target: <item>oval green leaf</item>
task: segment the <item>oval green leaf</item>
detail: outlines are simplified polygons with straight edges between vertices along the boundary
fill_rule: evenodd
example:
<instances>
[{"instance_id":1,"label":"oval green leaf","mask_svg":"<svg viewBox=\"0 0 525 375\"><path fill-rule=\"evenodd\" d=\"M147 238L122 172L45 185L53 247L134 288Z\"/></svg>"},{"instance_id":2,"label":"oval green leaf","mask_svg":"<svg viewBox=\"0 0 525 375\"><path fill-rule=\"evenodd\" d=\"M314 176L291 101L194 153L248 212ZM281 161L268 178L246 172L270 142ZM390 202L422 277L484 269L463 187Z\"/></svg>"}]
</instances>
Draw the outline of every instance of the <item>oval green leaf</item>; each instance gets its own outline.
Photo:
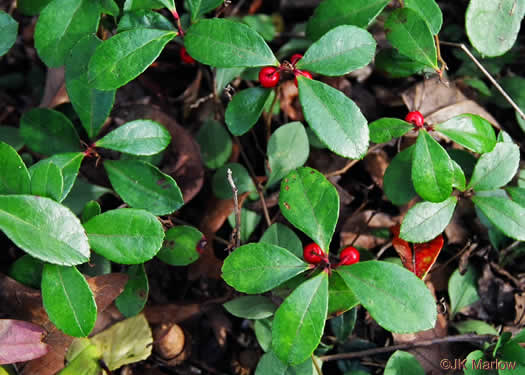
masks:
<instances>
[{"instance_id":1,"label":"oval green leaf","mask_svg":"<svg viewBox=\"0 0 525 375\"><path fill-rule=\"evenodd\" d=\"M300 100L305 118L314 132L329 149L340 156L356 159L362 158L367 152L369 141L369 135L367 121L356 104L343 93L323 83L300 76L298 79Z\"/></svg>"},{"instance_id":2,"label":"oval green leaf","mask_svg":"<svg viewBox=\"0 0 525 375\"><path fill-rule=\"evenodd\" d=\"M388 142L393 139L400 137L404 135L414 128L414 125L402 120L395 118L381 118L369 124L370 140L375 143L384 143Z\"/></svg>"},{"instance_id":3,"label":"oval green leaf","mask_svg":"<svg viewBox=\"0 0 525 375\"><path fill-rule=\"evenodd\" d=\"M100 205L97 201L93 200L90 200L84 207L81 217L82 222L86 222L90 220L92 218L96 216L101 214L101 209Z\"/></svg>"},{"instance_id":4,"label":"oval green leaf","mask_svg":"<svg viewBox=\"0 0 525 375\"><path fill-rule=\"evenodd\" d=\"M376 70L385 74L390 78L402 78L411 76L417 73L421 73L427 69L425 65L399 53L395 48L386 48L385 49L381 49L374 59L374 66Z\"/></svg>"},{"instance_id":5,"label":"oval green leaf","mask_svg":"<svg viewBox=\"0 0 525 375\"><path fill-rule=\"evenodd\" d=\"M260 34L252 28L242 23L220 18L202 20L190 27L186 34L184 43L189 54L195 59L202 63L216 67L243 67L278 66L279 62Z\"/></svg>"},{"instance_id":6,"label":"oval green leaf","mask_svg":"<svg viewBox=\"0 0 525 375\"><path fill-rule=\"evenodd\" d=\"M161 14L147 9L142 9L134 11L125 12L119 21L117 31L118 33L134 29L141 28L156 29L161 30L174 31L176 30L173 24L165 17Z\"/></svg>"},{"instance_id":7,"label":"oval green leaf","mask_svg":"<svg viewBox=\"0 0 525 375\"><path fill-rule=\"evenodd\" d=\"M175 266L184 266L192 263L198 259L200 255L199 250L199 243L204 237L202 233L194 227L188 226L176 226L169 229L166 233L163 246L157 255L157 258L168 264Z\"/></svg>"},{"instance_id":8,"label":"oval green leaf","mask_svg":"<svg viewBox=\"0 0 525 375\"><path fill-rule=\"evenodd\" d=\"M235 135L242 135L249 131L256 123L261 115L265 104L272 90L259 87L254 87L243 90L234 95L232 101L228 104L225 115L225 120L229 130Z\"/></svg>"},{"instance_id":9,"label":"oval green leaf","mask_svg":"<svg viewBox=\"0 0 525 375\"><path fill-rule=\"evenodd\" d=\"M41 280L44 263L43 262L27 254L22 256L15 261L10 266L8 275L20 283L35 289L39 289L41 285Z\"/></svg>"},{"instance_id":10,"label":"oval green leaf","mask_svg":"<svg viewBox=\"0 0 525 375\"><path fill-rule=\"evenodd\" d=\"M144 268L144 264L131 265L126 273L129 277L123 292L119 295L115 301L115 304L120 312L127 318L134 316L140 313L144 307L148 299L149 285L148 278Z\"/></svg>"},{"instance_id":11,"label":"oval green leaf","mask_svg":"<svg viewBox=\"0 0 525 375\"><path fill-rule=\"evenodd\" d=\"M474 196L472 200L478 209L479 208L482 212L494 226L500 230L509 237L521 241L525 241L525 208L513 201L506 198L491 196Z\"/></svg>"},{"instance_id":12,"label":"oval green leaf","mask_svg":"<svg viewBox=\"0 0 525 375\"><path fill-rule=\"evenodd\" d=\"M41 197L22 195L0 196L0 229L19 247L34 257L50 263L62 265L76 265L88 261L90 255L88 240L79 220L70 210L50 199Z\"/></svg>"},{"instance_id":13,"label":"oval green leaf","mask_svg":"<svg viewBox=\"0 0 525 375\"><path fill-rule=\"evenodd\" d=\"M202 125L196 137L196 140L200 146L201 156L206 167L213 169L219 168L227 162L231 155L232 151L232 141L229 134L222 124L214 120L209 120Z\"/></svg>"},{"instance_id":14,"label":"oval green leaf","mask_svg":"<svg viewBox=\"0 0 525 375\"><path fill-rule=\"evenodd\" d=\"M114 90L124 85L135 78L147 69L161 53L165 45L178 34L173 31L140 28L119 33L107 40L97 47L89 62L88 69L89 85L94 88L101 90Z\"/></svg>"},{"instance_id":15,"label":"oval green leaf","mask_svg":"<svg viewBox=\"0 0 525 375\"><path fill-rule=\"evenodd\" d=\"M223 3L224 0L188 0L187 5L191 14L191 18L192 22L197 21L200 17L209 12L213 10Z\"/></svg>"},{"instance_id":16,"label":"oval green leaf","mask_svg":"<svg viewBox=\"0 0 525 375\"><path fill-rule=\"evenodd\" d=\"M100 215L96 216L84 224L92 250L114 262L125 264L136 264L143 263L153 258L161 248L164 237L164 232L161 224L156 217L146 211L137 209L125 208L108 211Z\"/></svg>"},{"instance_id":17,"label":"oval green leaf","mask_svg":"<svg viewBox=\"0 0 525 375\"><path fill-rule=\"evenodd\" d=\"M294 231L283 224L279 223L274 223L266 230L260 240L262 242L278 246L287 249L299 258L302 258L303 254L303 247L301 242L299 238Z\"/></svg>"},{"instance_id":18,"label":"oval green leaf","mask_svg":"<svg viewBox=\"0 0 525 375\"><path fill-rule=\"evenodd\" d=\"M158 153L165 149L169 144L171 140L171 136L164 126L152 120L136 120L124 124L106 135L95 143L95 146L109 149L135 155L153 155Z\"/></svg>"},{"instance_id":19,"label":"oval green leaf","mask_svg":"<svg viewBox=\"0 0 525 375\"><path fill-rule=\"evenodd\" d=\"M435 130L445 135L455 142L476 153L484 153L492 151L492 150L496 144L496 136L492 125L486 120L478 115L468 114L462 114L435 126Z\"/></svg>"},{"instance_id":20,"label":"oval green leaf","mask_svg":"<svg viewBox=\"0 0 525 375\"><path fill-rule=\"evenodd\" d=\"M42 302L50 320L62 331L70 336L79 337L87 337L94 327L97 316L97 308L93 294L84 276L74 267L66 267L45 263L42 276Z\"/></svg>"},{"instance_id":21,"label":"oval green leaf","mask_svg":"<svg viewBox=\"0 0 525 375\"><path fill-rule=\"evenodd\" d=\"M297 275L309 269L309 265L305 263L287 250L280 247L264 243L254 243L241 246L238 248L225 259L222 269L222 277L229 285L241 292L252 294L263 293L270 290Z\"/></svg>"},{"instance_id":22,"label":"oval green leaf","mask_svg":"<svg viewBox=\"0 0 525 375\"><path fill-rule=\"evenodd\" d=\"M416 332L434 328L437 316L435 300L423 281L409 271L393 263L374 261L367 261L348 266L341 267L336 271L343 279L354 293L360 302L380 326L392 332L401 333Z\"/></svg>"},{"instance_id":23,"label":"oval green leaf","mask_svg":"<svg viewBox=\"0 0 525 375\"><path fill-rule=\"evenodd\" d=\"M217 170L213 177L212 184L213 191L216 196L221 199L231 199L233 196L233 192L227 178L227 170L231 168L233 180L238 190L238 194L254 191L256 190L255 186L247 170L241 164L235 163L228 163Z\"/></svg>"},{"instance_id":24,"label":"oval green leaf","mask_svg":"<svg viewBox=\"0 0 525 375\"><path fill-rule=\"evenodd\" d=\"M56 201L60 201L63 191L63 177L60 168L55 164L49 161L42 163L38 163L30 168L31 178L31 194L33 195L51 198Z\"/></svg>"},{"instance_id":25,"label":"oval green leaf","mask_svg":"<svg viewBox=\"0 0 525 375\"><path fill-rule=\"evenodd\" d=\"M466 178L462 168L461 167L456 161L452 160L452 162L454 170L454 178L453 187L454 187L461 191L465 191L466 189Z\"/></svg>"},{"instance_id":26,"label":"oval green leaf","mask_svg":"<svg viewBox=\"0 0 525 375\"><path fill-rule=\"evenodd\" d=\"M31 189L30 175L28 170L18 153L11 146L4 142L0 142L0 194L29 194Z\"/></svg>"},{"instance_id":27,"label":"oval green leaf","mask_svg":"<svg viewBox=\"0 0 525 375\"><path fill-rule=\"evenodd\" d=\"M4 142L11 146L18 152L24 145L24 141L20 135L19 128L11 126L2 125L0 128L0 141Z\"/></svg>"},{"instance_id":28,"label":"oval green leaf","mask_svg":"<svg viewBox=\"0 0 525 375\"><path fill-rule=\"evenodd\" d=\"M347 285L338 273L333 273L329 279L329 293L328 316L338 315L346 311L351 309L359 304L359 301L355 295L352 291Z\"/></svg>"},{"instance_id":29,"label":"oval green leaf","mask_svg":"<svg viewBox=\"0 0 525 375\"><path fill-rule=\"evenodd\" d=\"M425 372L423 368L416 358L410 353L398 350L389 358L385 368L384 375L425 375Z\"/></svg>"},{"instance_id":30,"label":"oval green leaf","mask_svg":"<svg viewBox=\"0 0 525 375\"><path fill-rule=\"evenodd\" d=\"M304 167L292 172L284 178L281 184L279 199L279 206L284 217L293 225L302 231L316 243L326 252L329 252L329 247L339 215L339 196L334 186L319 172L311 168Z\"/></svg>"},{"instance_id":31,"label":"oval green leaf","mask_svg":"<svg viewBox=\"0 0 525 375\"><path fill-rule=\"evenodd\" d=\"M288 364L283 363L272 350L269 352L264 354L260 359L255 372L255 375L312 375L318 374L314 369L314 366L312 360L308 359L304 362L295 366ZM255 325L256 324L261 321L256 321Z\"/></svg>"},{"instance_id":32,"label":"oval green leaf","mask_svg":"<svg viewBox=\"0 0 525 375\"><path fill-rule=\"evenodd\" d=\"M448 290L450 298L451 308L450 313L452 317L463 308L479 300L480 298L477 292L477 276L474 268L469 266L466 273L462 276L457 269L449 279Z\"/></svg>"},{"instance_id":33,"label":"oval green leaf","mask_svg":"<svg viewBox=\"0 0 525 375\"><path fill-rule=\"evenodd\" d=\"M435 0L404 0L404 6L413 10L417 12L428 24L433 35L437 35L441 28L443 21L443 16L441 10L439 6Z\"/></svg>"},{"instance_id":34,"label":"oval green leaf","mask_svg":"<svg viewBox=\"0 0 525 375\"><path fill-rule=\"evenodd\" d=\"M224 308L231 314L237 317L248 319L254 319L254 320L267 318L272 316L276 309L276 305L272 302L270 298L262 296L241 296L223 304Z\"/></svg>"},{"instance_id":35,"label":"oval green leaf","mask_svg":"<svg viewBox=\"0 0 525 375\"><path fill-rule=\"evenodd\" d=\"M18 31L18 24L9 14L4 11L0 11L0 34L2 37L0 41L0 57L7 53L14 44L16 40Z\"/></svg>"},{"instance_id":36,"label":"oval green leaf","mask_svg":"<svg viewBox=\"0 0 525 375\"><path fill-rule=\"evenodd\" d=\"M241 208L240 218L241 216L240 225L240 232L241 242L247 242L259 224L261 220L262 216L255 212L244 208ZM236 216L234 212L228 216L228 222L233 229L236 225Z\"/></svg>"},{"instance_id":37,"label":"oval green leaf","mask_svg":"<svg viewBox=\"0 0 525 375\"><path fill-rule=\"evenodd\" d=\"M51 162L56 165L60 168L63 179L63 190L62 195L59 202L62 202L68 195L71 191L76 180L79 170L81 164L84 158L85 154L81 152L68 153L58 154L54 155L35 164L33 167L37 164L45 162Z\"/></svg>"},{"instance_id":38,"label":"oval green leaf","mask_svg":"<svg viewBox=\"0 0 525 375\"><path fill-rule=\"evenodd\" d=\"M18 11L24 15L29 16L35 15L39 14L44 7L49 3L52 1L50 0L17 0L17 11Z\"/></svg>"},{"instance_id":39,"label":"oval green leaf","mask_svg":"<svg viewBox=\"0 0 525 375\"><path fill-rule=\"evenodd\" d=\"M417 196L417 194L412 183L411 175L413 152L416 146L414 145L407 148L396 155L394 157L386 169L383 180L383 185L385 194L392 203L396 205L404 205Z\"/></svg>"},{"instance_id":40,"label":"oval green leaf","mask_svg":"<svg viewBox=\"0 0 525 375\"><path fill-rule=\"evenodd\" d=\"M523 207L525 207L525 188L523 187L508 187L505 189L507 192L511 197L511 199Z\"/></svg>"}]
</instances>

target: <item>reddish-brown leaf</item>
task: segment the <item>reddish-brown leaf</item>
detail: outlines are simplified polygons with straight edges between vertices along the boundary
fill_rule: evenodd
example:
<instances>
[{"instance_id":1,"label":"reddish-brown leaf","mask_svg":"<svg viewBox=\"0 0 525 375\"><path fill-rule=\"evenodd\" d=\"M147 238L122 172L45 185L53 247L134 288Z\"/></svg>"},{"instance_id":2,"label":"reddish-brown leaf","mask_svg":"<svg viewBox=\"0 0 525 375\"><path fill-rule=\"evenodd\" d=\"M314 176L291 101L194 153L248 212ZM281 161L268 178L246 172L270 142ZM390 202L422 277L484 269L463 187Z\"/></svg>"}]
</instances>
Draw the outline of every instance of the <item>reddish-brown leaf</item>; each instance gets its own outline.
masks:
<instances>
[{"instance_id":1,"label":"reddish-brown leaf","mask_svg":"<svg viewBox=\"0 0 525 375\"><path fill-rule=\"evenodd\" d=\"M49 349L47 345L42 342L45 332L40 326L25 321L6 319L0 320L0 364L6 364L31 360L46 355Z\"/></svg>"}]
</instances>

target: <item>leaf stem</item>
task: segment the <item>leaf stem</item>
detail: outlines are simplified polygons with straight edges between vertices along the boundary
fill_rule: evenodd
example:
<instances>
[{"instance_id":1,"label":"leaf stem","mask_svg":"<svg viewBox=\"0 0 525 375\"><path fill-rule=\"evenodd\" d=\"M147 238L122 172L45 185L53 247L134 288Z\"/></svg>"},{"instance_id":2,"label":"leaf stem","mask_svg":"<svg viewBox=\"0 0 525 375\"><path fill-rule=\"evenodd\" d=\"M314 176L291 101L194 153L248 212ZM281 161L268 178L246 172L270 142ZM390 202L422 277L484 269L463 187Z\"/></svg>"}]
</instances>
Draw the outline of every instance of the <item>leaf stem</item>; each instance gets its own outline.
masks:
<instances>
[{"instance_id":1,"label":"leaf stem","mask_svg":"<svg viewBox=\"0 0 525 375\"><path fill-rule=\"evenodd\" d=\"M236 186L232 176L232 172L230 168L228 168L227 173L227 178L233 192L234 204L234 209L236 221L235 230L232 234L232 237L235 237L235 248L238 248L240 246L241 230L241 217L238 199L238 189Z\"/></svg>"},{"instance_id":2,"label":"leaf stem","mask_svg":"<svg viewBox=\"0 0 525 375\"><path fill-rule=\"evenodd\" d=\"M312 361L313 363L315 368L318 375L323 375L322 371L318 364L317 363L313 354L311 355Z\"/></svg>"}]
</instances>

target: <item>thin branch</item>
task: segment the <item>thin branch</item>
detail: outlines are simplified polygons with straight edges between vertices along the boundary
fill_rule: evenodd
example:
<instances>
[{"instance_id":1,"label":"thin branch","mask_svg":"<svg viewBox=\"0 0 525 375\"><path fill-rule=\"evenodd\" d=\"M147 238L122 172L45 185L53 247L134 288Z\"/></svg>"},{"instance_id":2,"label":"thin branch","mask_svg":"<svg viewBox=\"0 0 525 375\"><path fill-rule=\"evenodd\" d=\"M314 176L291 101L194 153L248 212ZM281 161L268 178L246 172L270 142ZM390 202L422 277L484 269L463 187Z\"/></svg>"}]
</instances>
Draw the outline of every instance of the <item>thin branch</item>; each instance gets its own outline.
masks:
<instances>
[{"instance_id":1,"label":"thin branch","mask_svg":"<svg viewBox=\"0 0 525 375\"><path fill-rule=\"evenodd\" d=\"M312 361L313 363L315 368L318 375L323 375L322 371L318 364L317 363L313 354L311 355Z\"/></svg>"},{"instance_id":2,"label":"thin branch","mask_svg":"<svg viewBox=\"0 0 525 375\"><path fill-rule=\"evenodd\" d=\"M345 173L351 168L358 162L360 161L360 159L356 159L354 160L350 160L345 167L335 171L327 173L323 176L327 177L325 178L341 175ZM384 145L381 144L376 144L373 146L368 149L367 154L380 148Z\"/></svg>"},{"instance_id":3,"label":"thin branch","mask_svg":"<svg viewBox=\"0 0 525 375\"><path fill-rule=\"evenodd\" d=\"M234 210L236 219L236 223L234 231L232 234L232 237L235 237L235 244L234 248L238 248L240 246L241 230L241 216L238 199L238 190L236 186L232 176L232 172L230 168L228 168L227 173L227 178L233 192L234 204Z\"/></svg>"}]
</instances>

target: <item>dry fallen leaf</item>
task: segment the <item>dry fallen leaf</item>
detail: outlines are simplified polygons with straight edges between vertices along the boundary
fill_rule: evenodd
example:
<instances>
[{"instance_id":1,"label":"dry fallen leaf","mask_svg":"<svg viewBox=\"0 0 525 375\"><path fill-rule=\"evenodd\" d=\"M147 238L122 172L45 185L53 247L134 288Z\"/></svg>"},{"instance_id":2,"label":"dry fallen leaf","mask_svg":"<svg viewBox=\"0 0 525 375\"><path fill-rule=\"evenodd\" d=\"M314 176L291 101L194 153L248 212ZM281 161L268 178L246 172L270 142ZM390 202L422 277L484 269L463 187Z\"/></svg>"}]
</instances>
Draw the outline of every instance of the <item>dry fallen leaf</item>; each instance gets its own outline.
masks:
<instances>
[{"instance_id":1,"label":"dry fallen leaf","mask_svg":"<svg viewBox=\"0 0 525 375\"><path fill-rule=\"evenodd\" d=\"M0 319L0 364L5 364L28 361L45 355L48 351L48 345L42 342L43 337L45 333L44 329L34 324L25 321L6 319Z\"/></svg>"},{"instance_id":2,"label":"dry fallen leaf","mask_svg":"<svg viewBox=\"0 0 525 375\"><path fill-rule=\"evenodd\" d=\"M44 92L40 105L40 107L44 107L53 108L61 104L69 102L70 100L67 93L65 85L65 70L63 66L59 68L48 68L45 85Z\"/></svg>"},{"instance_id":3,"label":"dry fallen leaf","mask_svg":"<svg viewBox=\"0 0 525 375\"><path fill-rule=\"evenodd\" d=\"M355 215L350 215L343 225L341 232L341 246L347 245L353 242L357 235L359 236L353 245L369 249L385 244L390 239L381 238L376 236L371 233L371 230L381 228L388 228L396 224L398 222L392 217L383 213L376 213L376 211L371 210L367 210ZM375 212L375 216L371 217Z\"/></svg>"}]
</instances>

